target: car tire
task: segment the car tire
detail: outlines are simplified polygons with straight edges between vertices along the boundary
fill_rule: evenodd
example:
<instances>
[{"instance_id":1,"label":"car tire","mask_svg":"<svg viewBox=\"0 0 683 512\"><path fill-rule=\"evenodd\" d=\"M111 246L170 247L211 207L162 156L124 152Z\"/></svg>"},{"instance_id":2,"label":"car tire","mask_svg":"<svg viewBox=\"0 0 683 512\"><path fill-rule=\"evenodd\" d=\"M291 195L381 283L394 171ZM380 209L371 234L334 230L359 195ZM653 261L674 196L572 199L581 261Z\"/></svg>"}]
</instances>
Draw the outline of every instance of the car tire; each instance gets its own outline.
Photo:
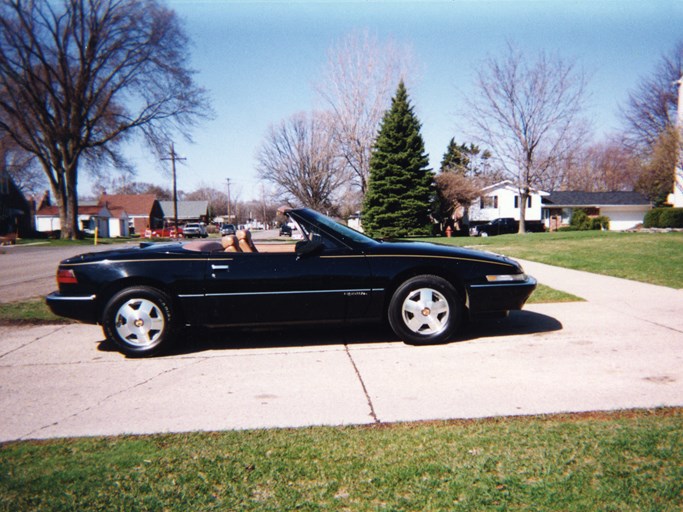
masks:
<instances>
[{"instance_id":1,"label":"car tire","mask_svg":"<svg viewBox=\"0 0 683 512\"><path fill-rule=\"evenodd\" d=\"M171 343L174 331L175 317L170 300L166 294L156 288L144 286L136 286L121 290L110 299L104 309L102 322L104 334L110 341L114 342L125 355L132 357L143 357L156 354Z\"/></svg>"},{"instance_id":2,"label":"car tire","mask_svg":"<svg viewBox=\"0 0 683 512\"><path fill-rule=\"evenodd\" d=\"M462 315L462 301L454 287L447 281L441 277L430 275L423 275L414 277L406 281L394 292L388 308L388 318L390 325L397 336L406 343L418 345L442 343L451 340L461 323Z\"/></svg>"}]
</instances>

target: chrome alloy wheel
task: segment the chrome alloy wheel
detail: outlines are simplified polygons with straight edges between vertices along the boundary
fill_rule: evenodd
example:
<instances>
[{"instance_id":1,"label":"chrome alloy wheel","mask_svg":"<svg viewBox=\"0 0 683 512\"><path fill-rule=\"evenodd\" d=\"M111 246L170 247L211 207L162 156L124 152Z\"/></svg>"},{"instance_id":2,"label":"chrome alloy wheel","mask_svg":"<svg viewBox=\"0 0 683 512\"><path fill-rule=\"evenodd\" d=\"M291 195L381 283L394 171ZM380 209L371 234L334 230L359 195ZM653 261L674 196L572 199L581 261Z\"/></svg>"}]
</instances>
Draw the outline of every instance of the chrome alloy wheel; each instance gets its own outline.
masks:
<instances>
[{"instance_id":1,"label":"chrome alloy wheel","mask_svg":"<svg viewBox=\"0 0 683 512\"><path fill-rule=\"evenodd\" d=\"M441 332L448 327L450 310L448 300L439 292L430 288L421 288L415 290L408 294L402 305L401 316L406 326L414 333L427 336L437 334Z\"/></svg>"},{"instance_id":2,"label":"chrome alloy wheel","mask_svg":"<svg viewBox=\"0 0 683 512\"><path fill-rule=\"evenodd\" d=\"M164 316L158 305L149 300L140 298L133 298L123 303L119 308L116 314L115 321L115 328L118 335L132 345L140 347L148 346L154 344L164 331L165 323Z\"/></svg>"}]
</instances>

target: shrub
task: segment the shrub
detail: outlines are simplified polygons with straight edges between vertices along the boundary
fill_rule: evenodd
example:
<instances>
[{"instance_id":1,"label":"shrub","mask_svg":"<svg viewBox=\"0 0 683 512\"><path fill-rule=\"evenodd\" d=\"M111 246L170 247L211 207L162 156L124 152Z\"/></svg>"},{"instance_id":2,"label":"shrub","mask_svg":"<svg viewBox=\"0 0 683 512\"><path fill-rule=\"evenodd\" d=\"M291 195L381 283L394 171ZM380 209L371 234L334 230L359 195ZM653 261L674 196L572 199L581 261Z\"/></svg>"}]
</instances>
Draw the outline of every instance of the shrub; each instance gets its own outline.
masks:
<instances>
[{"instance_id":1,"label":"shrub","mask_svg":"<svg viewBox=\"0 0 683 512\"><path fill-rule=\"evenodd\" d=\"M645 213L643 224L644 228L653 228L659 226L662 209L658 208L654 208Z\"/></svg>"},{"instance_id":2,"label":"shrub","mask_svg":"<svg viewBox=\"0 0 683 512\"><path fill-rule=\"evenodd\" d=\"M656 208L647 212L644 219L644 227L649 228L683 228L683 208Z\"/></svg>"},{"instance_id":3,"label":"shrub","mask_svg":"<svg viewBox=\"0 0 683 512\"><path fill-rule=\"evenodd\" d=\"M590 230L609 230L610 219L606 216L599 216L591 219L591 223Z\"/></svg>"},{"instance_id":4,"label":"shrub","mask_svg":"<svg viewBox=\"0 0 683 512\"><path fill-rule=\"evenodd\" d=\"M573 211L572 217L570 221L570 227L574 230L586 230L590 229L590 220L586 212L580 209L577 209Z\"/></svg>"},{"instance_id":5,"label":"shrub","mask_svg":"<svg viewBox=\"0 0 683 512\"><path fill-rule=\"evenodd\" d=\"M674 228L683 228L683 208L666 208L662 213L660 219L661 227Z\"/></svg>"},{"instance_id":6,"label":"shrub","mask_svg":"<svg viewBox=\"0 0 683 512\"><path fill-rule=\"evenodd\" d=\"M589 217L587 213L584 210L578 209L573 212L569 228L565 230L572 231L599 230L608 230L610 221L609 217L604 216L594 217Z\"/></svg>"}]
</instances>

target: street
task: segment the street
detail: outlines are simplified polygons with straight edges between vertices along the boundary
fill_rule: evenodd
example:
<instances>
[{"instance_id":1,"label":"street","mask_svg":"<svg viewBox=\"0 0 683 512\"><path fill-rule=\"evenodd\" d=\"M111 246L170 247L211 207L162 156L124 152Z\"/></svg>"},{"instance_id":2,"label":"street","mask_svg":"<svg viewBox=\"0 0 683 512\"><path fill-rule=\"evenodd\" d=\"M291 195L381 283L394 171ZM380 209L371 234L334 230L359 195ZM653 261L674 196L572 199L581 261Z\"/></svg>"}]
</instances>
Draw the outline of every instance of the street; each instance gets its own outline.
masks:
<instances>
[{"instance_id":1,"label":"street","mask_svg":"<svg viewBox=\"0 0 683 512\"><path fill-rule=\"evenodd\" d=\"M131 244L116 244L112 245L47 247L43 245L23 246L6 246L0 247L0 303L11 302L44 296L57 288L55 275L58 263L63 259L83 253L107 250L118 247L124 247Z\"/></svg>"}]
</instances>

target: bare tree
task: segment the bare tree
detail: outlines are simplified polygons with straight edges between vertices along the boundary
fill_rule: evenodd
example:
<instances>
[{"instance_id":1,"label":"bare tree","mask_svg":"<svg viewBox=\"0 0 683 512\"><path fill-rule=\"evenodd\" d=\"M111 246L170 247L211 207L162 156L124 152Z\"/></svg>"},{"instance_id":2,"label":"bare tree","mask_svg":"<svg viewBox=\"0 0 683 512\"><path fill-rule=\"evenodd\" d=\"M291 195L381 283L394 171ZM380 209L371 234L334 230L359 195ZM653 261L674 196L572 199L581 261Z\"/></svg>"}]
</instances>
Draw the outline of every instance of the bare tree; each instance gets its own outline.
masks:
<instances>
[{"instance_id":1,"label":"bare tree","mask_svg":"<svg viewBox=\"0 0 683 512\"><path fill-rule=\"evenodd\" d=\"M641 80L636 89L629 95L628 105L621 111L625 120L627 140L632 147L649 152L659 139L661 134L670 127L676 126L676 113L678 96L676 83L683 75L683 41L679 41L670 54L662 56L653 72Z\"/></svg>"},{"instance_id":2,"label":"bare tree","mask_svg":"<svg viewBox=\"0 0 683 512\"><path fill-rule=\"evenodd\" d=\"M339 193L347 180L347 176L339 162L333 130L327 113L314 112L310 115L303 113L296 114L276 126L271 127L257 156L258 162L258 171L261 179L274 185L285 200L294 200L302 205L316 209L326 210L332 207L334 195Z\"/></svg>"},{"instance_id":3,"label":"bare tree","mask_svg":"<svg viewBox=\"0 0 683 512\"><path fill-rule=\"evenodd\" d=\"M573 63L541 53L533 62L509 44L507 54L503 59L488 58L477 72L478 95L470 100L469 119L484 144L492 149L495 158L499 161L505 175L515 183L520 192L520 233L524 232L527 199L531 189L542 184L547 174L554 172L562 161L569 157L579 146L588 129L580 118L585 96L586 80L583 74L577 71Z\"/></svg>"},{"instance_id":4,"label":"bare tree","mask_svg":"<svg viewBox=\"0 0 683 512\"><path fill-rule=\"evenodd\" d=\"M19 147L35 156L45 172L59 207L63 238L75 238L79 235L77 219L78 201L77 193L78 173L83 162L92 170L105 164L124 165L118 147L129 135L140 132L153 147L165 147L172 134L181 128L188 128L201 117L210 113L205 91L193 84L192 71L186 67L188 41L174 12L162 6L158 0L63 0L59 3L40 0L0 0L0 131L9 135Z\"/></svg>"},{"instance_id":5,"label":"bare tree","mask_svg":"<svg viewBox=\"0 0 683 512\"><path fill-rule=\"evenodd\" d=\"M567 166L561 174L562 180L560 185L549 190L558 190L563 189L593 192L622 191L635 191L641 172L641 158L620 140L608 140L590 145L577 151L570 160L566 161Z\"/></svg>"},{"instance_id":6,"label":"bare tree","mask_svg":"<svg viewBox=\"0 0 683 512\"><path fill-rule=\"evenodd\" d=\"M227 194L218 188L204 183L201 183L195 190L184 195L184 200L199 201L203 200L208 201L209 216L209 220L218 215L226 210L227 200Z\"/></svg>"},{"instance_id":7,"label":"bare tree","mask_svg":"<svg viewBox=\"0 0 683 512\"><path fill-rule=\"evenodd\" d=\"M385 112L390 106L391 97L400 81L408 71L410 52L390 42L383 44L367 32L353 32L342 39L329 50L327 64L320 82L316 88L323 101L331 108L335 138L342 158L352 174L354 183L361 191L361 198L366 193L371 148L378 132L379 124Z\"/></svg>"},{"instance_id":8,"label":"bare tree","mask_svg":"<svg viewBox=\"0 0 683 512\"><path fill-rule=\"evenodd\" d=\"M14 183L17 187L24 195L29 196L37 197L43 194L46 189L47 184L44 174L37 165L33 155L24 151L20 148L6 135L0 134L0 175L4 170L11 176Z\"/></svg>"}]
</instances>

